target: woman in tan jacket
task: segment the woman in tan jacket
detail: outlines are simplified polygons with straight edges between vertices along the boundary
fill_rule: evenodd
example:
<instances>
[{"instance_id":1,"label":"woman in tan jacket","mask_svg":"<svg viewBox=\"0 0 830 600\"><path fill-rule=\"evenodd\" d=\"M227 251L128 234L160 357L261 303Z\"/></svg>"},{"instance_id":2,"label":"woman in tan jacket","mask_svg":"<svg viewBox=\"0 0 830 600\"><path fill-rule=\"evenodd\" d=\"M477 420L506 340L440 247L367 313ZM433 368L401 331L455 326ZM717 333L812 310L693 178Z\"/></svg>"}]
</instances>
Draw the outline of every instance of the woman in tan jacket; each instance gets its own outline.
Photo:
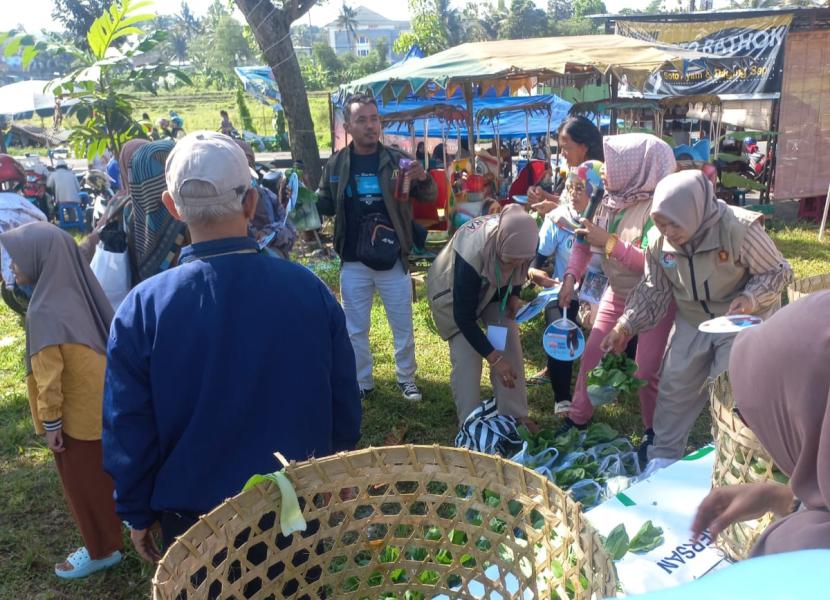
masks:
<instances>
[{"instance_id":1,"label":"woman in tan jacket","mask_svg":"<svg viewBox=\"0 0 830 600\"><path fill-rule=\"evenodd\" d=\"M66 561L55 566L55 575L66 579L76 579L116 564L121 560L122 539L120 521L115 512L112 481L103 469L101 444L103 392L106 348L109 326L113 316L112 307L73 239L69 234L48 223L31 223L0 235L0 241L12 259L12 269L18 284L35 286L25 320L27 381L31 411L37 434L45 435L47 445L53 453L68 504L85 544L67 557Z\"/></svg>"}]
</instances>

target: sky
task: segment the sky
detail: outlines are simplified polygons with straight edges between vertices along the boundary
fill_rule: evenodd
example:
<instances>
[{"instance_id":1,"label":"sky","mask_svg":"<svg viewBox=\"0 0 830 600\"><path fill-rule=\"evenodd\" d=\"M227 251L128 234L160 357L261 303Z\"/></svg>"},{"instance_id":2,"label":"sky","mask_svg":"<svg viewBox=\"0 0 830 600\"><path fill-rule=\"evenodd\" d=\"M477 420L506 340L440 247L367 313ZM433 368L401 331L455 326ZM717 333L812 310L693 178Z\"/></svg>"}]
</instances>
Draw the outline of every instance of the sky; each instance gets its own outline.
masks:
<instances>
[{"instance_id":1,"label":"sky","mask_svg":"<svg viewBox=\"0 0 830 600\"><path fill-rule=\"evenodd\" d=\"M52 0L29 0L21 1L3 0L13 5L6 6L4 11L8 16L2 20L11 25L21 25L29 32L36 32L42 29L59 30L60 26L51 19L53 5ZM351 0L347 3L354 7L362 5L392 20L409 20L407 0ZM313 25L322 26L332 21L337 17L341 4L338 0L327 0L322 6L314 6L307 15L296 23L308 24L309 20ZM609 12L615 12L624 8L643 9L649 4L649 0L604 0ZM155 11L159 13L177 13L181 0L155 0L154 4ZM188 0L191 10L198 15L203 15L213 0ZM467 0L454 0L452 4L460 8L464 6ZM546 5L545 0L534 0L543 9Z\"/></svg>"}]
</instances>

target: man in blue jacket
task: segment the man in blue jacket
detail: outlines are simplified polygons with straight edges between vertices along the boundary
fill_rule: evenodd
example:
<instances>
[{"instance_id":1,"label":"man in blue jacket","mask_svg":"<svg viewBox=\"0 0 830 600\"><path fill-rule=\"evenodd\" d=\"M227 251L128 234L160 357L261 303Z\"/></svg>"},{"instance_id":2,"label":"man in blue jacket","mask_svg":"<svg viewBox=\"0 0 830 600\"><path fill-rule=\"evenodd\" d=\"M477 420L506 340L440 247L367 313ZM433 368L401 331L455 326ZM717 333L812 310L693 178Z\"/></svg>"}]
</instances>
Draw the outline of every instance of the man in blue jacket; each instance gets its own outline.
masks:
<instances>
[{"instance_id":1,"label":"man in blue jacket","mask_svg":"<svg viewBox=\"0 0 830 600\"><path fill-rule=\"evenodd\" d=\"M142 282L120 305L110 331L104 405L104 464L115 481L117 513L130 526L132 541L143 558L156 561L160 554L147 531L159 521L165 547L205 513L239 491L251 474L272 472L279 468L272 453L279 451L288 458L300 460L353 448L359 439L361 408L354 358L342 310L327 287L305 267L259 253L256 242L247 237L247 227L258 198L243 151L231 138L217 133L199 131L179 141L167 160L165 205L172 214L188 224L193 244L182 252L179 266Z\"/></svg>"}]
</instances>

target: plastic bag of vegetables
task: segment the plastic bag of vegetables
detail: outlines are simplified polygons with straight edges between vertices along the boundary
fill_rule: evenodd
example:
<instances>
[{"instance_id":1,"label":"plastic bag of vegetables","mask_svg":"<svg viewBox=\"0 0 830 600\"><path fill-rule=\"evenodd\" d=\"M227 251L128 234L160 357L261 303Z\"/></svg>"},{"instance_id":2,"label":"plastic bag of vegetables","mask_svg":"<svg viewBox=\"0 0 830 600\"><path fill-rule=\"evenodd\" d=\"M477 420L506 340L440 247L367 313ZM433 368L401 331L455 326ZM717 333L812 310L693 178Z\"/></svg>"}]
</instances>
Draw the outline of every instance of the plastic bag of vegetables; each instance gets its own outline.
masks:
<instances>
[{"instance_id":1,"label":"plastic bag of vegetables","mask_svg":"<svg viewBox=\"0 0 830 600\"><path fill-rule=\"evenodd\" d=\"M550 447L541 450L536 453L532 453L529 445L526 440L521 447L523 448L510 459L532 470L542 473L542 471L538 469L543 468L549 471L559 457L559 453L556 448Z\"/></svg>"},{"instance_id":2,"label":"plastic bag of vegetables","mask_svg":"<svg viewBox=\"0 0 830 600\"><path fill-rule=\"evenodd\" d=\"M591 479L586 479L575 482L568 491L574 500L581 503L586 507L592 507L598 504L603 498L603 487L597 482Z\"/></svg>"},{"instance_id":3,"label":"plastic bag of vegetables","mask_svg":"<svg viewBox=\"0 0 830 600\"><path fill-rule=\"evenodd\" d=\"M609 478L627 475L619 454L614 454L602 458L599 464L599 472L606 480Z\"/></svg>"},{"instance_id":4,"label":"plastic bag of vegetables","mask_svg":"<svg viewBox=\"0 0 830 600\"><path fill-rule=\"evenodd\" d=\"M587 392L593 406L610 403L617 399L624 400L637 400L639 389L645 385L647 381L634 377L637 370L637 364L625 354L608 353L603 357L598 366L587 373Z\"/></svg>"}]
</instances>

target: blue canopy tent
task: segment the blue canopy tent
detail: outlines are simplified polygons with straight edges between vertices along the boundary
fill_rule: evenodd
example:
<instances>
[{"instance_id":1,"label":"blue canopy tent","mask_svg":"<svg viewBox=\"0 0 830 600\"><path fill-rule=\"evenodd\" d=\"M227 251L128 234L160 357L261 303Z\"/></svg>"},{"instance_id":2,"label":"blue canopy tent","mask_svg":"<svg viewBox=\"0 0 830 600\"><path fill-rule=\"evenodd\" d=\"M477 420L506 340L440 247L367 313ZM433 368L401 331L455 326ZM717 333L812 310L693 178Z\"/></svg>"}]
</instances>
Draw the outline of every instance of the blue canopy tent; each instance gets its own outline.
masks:
<instances>
[{"instance_id":1,"label":"blue canopy tent","mask_svg":"<svg viewBox=\"0 0 830 600\"><path fill-rule=\"evenodd\" d=\"M541 96L481 97L473 99L473 111L478 123L476 134L481 138L494 138L498 127L500 138L507 139L525 137L528 133L533 136L545 135L549 127L555 129L561 121L567 118L571 104L555 95L539 95ZM446 122L433 117L426 121L420 118L414 121L414 134L418 137L440 137L444 134L450 137L463 136L467 134L467 124L456 121ZM436 103L451 104L461 110L465 110L465 101L462 97L448 99L430 98L412 98L399 102L392 102L378 106L381 117L387 117L399 112L407 112ZM398 121L385 127L385 133L399 135L412 133L403 122ZM533 110L527 111L521 108L530 104L542 104L549 107L550 121L546 110ZM525 114L528 118L526 124Z\"/></svg>"},{"instance_id":2,"label":"blue canopy tent","mask_svg":"<svg viewBox=\"0 0 830 600\"><path fill-rule=\"evenodd\" d=\"M269 66L248 66L246 67L235 67L234 71L241 81L245 90L257 99L261 103L272 108L275 112L282 110L281 105L281 96L272 72Z\"/></svg>"}]
</instances>

